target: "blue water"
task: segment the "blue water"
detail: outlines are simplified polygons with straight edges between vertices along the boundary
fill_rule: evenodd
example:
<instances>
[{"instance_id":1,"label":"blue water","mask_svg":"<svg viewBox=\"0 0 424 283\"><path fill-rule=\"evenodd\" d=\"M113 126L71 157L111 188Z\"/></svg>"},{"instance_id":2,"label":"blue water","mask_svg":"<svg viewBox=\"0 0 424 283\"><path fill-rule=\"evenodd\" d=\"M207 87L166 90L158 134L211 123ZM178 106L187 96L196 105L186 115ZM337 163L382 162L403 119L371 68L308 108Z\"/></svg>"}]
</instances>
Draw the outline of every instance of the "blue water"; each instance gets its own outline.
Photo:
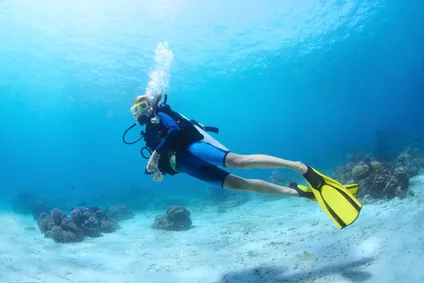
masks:
<instances>
[{"instance_id":1,"label":"blue water","mask_svg":"<svg viewBox=\"0 0 424 283\"><path fill-rule=\"evenodd\" d=\"M343 163L350 151L374 149L379 131L383 131L390 142L410 140L424 136L424 2L419 0L344 1L322 0L289 1L273 0L196 1L192 0L125 1L25 1L3 0L0 4L0 113L1 129L0 190L5 206L20 190L28 191L53 201L60 198L71 206L83 201L95 204L100 195L116 194L130 189L146 190L159 195L171 193L188 198L204 194L209 185L180 174L174 177L166 176L163 182L156 183L143 173L147 162L139 155L140 145L124 145L121 134L134 122L129 110L135 96L143 94L149 81L148 74L155 64L154 53L158 43L167 42L174 56L167 91L172 107L187 116L220 128L220 133L213 136L236 153L265 153L293 160L301 160L325 171ZM271 170L234 171L244 176L267 179ZM136 137L141 128L137 128L130 136Z\"/></svg>"},{"instance_id":2,"label":"blue water","mask_svg":"<svg viewBox=\"0 0 424 283\"><path fill-rule=\"evenodd\" d=\"M147 85L149 68L154 66L154 50L159 42L167 41L174 55L168 92L171 106L186 115L220 128L218 139L233 151L241 153L267 153L294 160L302 160L321 168L330 168L342 162L347 150L353 147L371 147L378 130L391 130L392 139L423 134L424 33L421 1L407 1L401 4L396 1L303 1L296 3L245 1L179 1L123 1L117 2L89 1L41 1L33 2L1 1L0 6L0 23L1 161L1 189L5 195L13 194L16 190L25 189L56 197L71 198L69 187L77 186L88 195L133 186L159 190L176 190L180 193L194 192L204 185L187 177L168 178L161 184L152 183L149 177L143 175L145 163L138 153L139 147L123 145L121 134L133 121L128 109L135 96L143 93ZM265 177L270 172L243 172L246 176Z\"/></svg>"},{"instance_id":3,"label":"blue water","mask_svg":"<svg viewBox=\"0 0 424 283\"><path fill-rule=\"evenodd\" d=\"M158 42L168 41L175 58L171 69L169 99L172 106L186 115L220 128L219 140L233 151L243 153L262 152L296 160L303 160L322 168L333 166L345 156L346 146L370 146L375 138L376 131L390 129L395 134L392 138L423 133L422 121L424 56L423 2L407 1L402 4L396 1L305 1L291 4L273 0L261 5L259 1L202 1L124 1L119 3L96 1L41 1L33 2L1 1L0 6L0 73L1 109L1 188L8 194L22 188L66 197L72 185L88 193L115 189L133 185L159 190L177 188L181 193L203 185L179 176L154 185L143 173L145 162L139 156L137 146L126 146L121 141L121 134L133 120L128 110L134 97L144 91L148 80L148 72L154 62L154 51ZM245 172L252 176L268 174L263 172Z\"/></svg>"},{"instance_id":4,"label":"blue water","mask_svg":"<svg viewBox=\"0 0 424 283\"><path fill-rule=\"evenodd\" d=\"M122 134L134 121L129 109L135 97L144 93L150 80L149 74L156 68L155 50L166 41L173 56L166 89L169 104L176 110L207 125L219 127L221 133L212 135L233 151L241 154L262 153L305 162L327 173L344 163L349 153L377 151L382 144L400 148L424 136L424 0L381 0L353 1L319 0L290 1L274 0L214 0L102 1L0 0L0 206L2 211L10 210L12 200L21 192L28 192L64 209L69 209L80 204L105 206L117 203L135 204L145 196L175 199L183 204L189 200L201 206L210 186L183 174L165 177L163 182L157 183L143 173L147 162L139 154L142 144L126 145L122 142ZM267 179L273 170L231 170L245 177ZM152 221L149 217L132 235L143 234ZM391 277L394 282L401 282L406 268ZM417 244L396 234L405 247ZM371 231L365 228L352 234L354 239ZM129 140L136 138L142 127L138 127L128 135ZM378 220L360 225L378 227ZM336 242L344 241L343 234L336 233ZM256 208L246 208L253 219ZM291 172L282 170L289 177L300 178ZM402 224L400 219L394 224L398 232ZM314 273L327 270L325 266L319 266ZM219 249L222 259L230 258ZM412 261L406 253L403 262ZM209 231L198 229L199 236ZM199 215L201 225L207 222ZM32 242L32 247L43 249ZM297 211L290 211L291 218Z\"/></svg>"}]
</instances>

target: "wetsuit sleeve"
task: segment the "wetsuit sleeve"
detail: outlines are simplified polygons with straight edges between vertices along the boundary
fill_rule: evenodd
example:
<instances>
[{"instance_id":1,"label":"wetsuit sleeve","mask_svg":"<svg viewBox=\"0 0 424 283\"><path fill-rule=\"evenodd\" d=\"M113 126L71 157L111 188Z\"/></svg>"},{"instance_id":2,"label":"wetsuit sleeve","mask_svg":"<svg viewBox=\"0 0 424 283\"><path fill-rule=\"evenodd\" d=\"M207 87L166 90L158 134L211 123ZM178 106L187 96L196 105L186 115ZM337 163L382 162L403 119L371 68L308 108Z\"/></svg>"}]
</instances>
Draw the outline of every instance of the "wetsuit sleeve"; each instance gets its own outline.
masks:
<instances>
[{"instance_id":1,"label":"wetsuit sleeve","mask_svg":"<svg viewBox=\"0 0 424 283\"><path fill-rule=\"evenodd\" d=\"M169 149L169 142L173 140L178 135L179 135L181 130L177 123L168 115L163 113L158 113L160 120L161 125L168 130L166 135L157 147L156 152L160 154L167 152Z\"/></svg>"}]
</instances>

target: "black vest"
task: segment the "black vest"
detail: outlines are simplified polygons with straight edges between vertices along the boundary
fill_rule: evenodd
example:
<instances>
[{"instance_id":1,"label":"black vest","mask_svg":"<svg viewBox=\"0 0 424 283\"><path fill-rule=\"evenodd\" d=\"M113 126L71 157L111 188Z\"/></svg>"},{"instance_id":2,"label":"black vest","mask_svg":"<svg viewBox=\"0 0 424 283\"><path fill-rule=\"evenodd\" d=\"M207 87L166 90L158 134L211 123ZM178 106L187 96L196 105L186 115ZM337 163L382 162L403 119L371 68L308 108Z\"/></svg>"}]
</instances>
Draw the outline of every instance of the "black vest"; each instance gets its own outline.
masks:
<instances>
[{"instance_id":1,"label":"black vest","mask_svg":"<svg viewBox=\"0 0 424 283\"><path fill-rule=\"evenodd\" d=\"M156 109L156 113L164 113L171 117L180 127L181 131L172 135L172 137L168 137L166 142L170 151L161 155L159 161L158 167L161 172L173 175L179 173L171 168L170 163L170 158L172 154L185 150L189 145L195 142L201 141L204 137L194 125L192 121L190 121L171 109L169 105L165 104L160 106ZM152 152L156 149L149 143L148 139L153 130L158 133L162 131L157 139L160 141L167 135L166 129L162 129L161 124L155 124L150 121L146 125L146 129L144 135L144 140L148 149Z\"/></svg>"}]
</instances>

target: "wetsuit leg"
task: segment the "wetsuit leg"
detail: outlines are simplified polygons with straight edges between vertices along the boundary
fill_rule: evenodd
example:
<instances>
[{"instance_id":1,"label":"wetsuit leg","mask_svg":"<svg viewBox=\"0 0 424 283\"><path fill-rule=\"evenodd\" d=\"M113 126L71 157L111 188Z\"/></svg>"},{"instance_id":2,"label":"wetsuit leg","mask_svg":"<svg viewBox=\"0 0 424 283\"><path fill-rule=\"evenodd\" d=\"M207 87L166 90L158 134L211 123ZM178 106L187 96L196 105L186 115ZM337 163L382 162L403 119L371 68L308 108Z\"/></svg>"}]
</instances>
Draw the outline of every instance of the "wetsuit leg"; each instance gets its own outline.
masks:
<instances>
[{"instance_id":1,"label":"wetsuit leg","mask_svg":"<svg viewBox=\"0 0 424 283\"><path fill-rule=\"evenodd\" d=\"M228 154L230 151L219 148L208 143L198 142L191 144L187 149L191 154L203 160L208 163L212 164L216 166L221 166L225 167L225 159Z\"/></svg>"},{"instance_id":2,"label":"wetsuit leg","mask_svg":"<svg viewBox=\"0 0 424 283\"><path fill-rule=\"evenodd\" d=\"M176 154L176 161L178 168L181 172L185 173L200 180L207 182L213 186L222 187L225 180L230 173L215 165L208 162L193 154L187 149L183 151ZM213 157L217 160L214 161L219 161L218 157ZM221 154L222 155L222 152L218 152Z\"/></svg>"}]
</instances>

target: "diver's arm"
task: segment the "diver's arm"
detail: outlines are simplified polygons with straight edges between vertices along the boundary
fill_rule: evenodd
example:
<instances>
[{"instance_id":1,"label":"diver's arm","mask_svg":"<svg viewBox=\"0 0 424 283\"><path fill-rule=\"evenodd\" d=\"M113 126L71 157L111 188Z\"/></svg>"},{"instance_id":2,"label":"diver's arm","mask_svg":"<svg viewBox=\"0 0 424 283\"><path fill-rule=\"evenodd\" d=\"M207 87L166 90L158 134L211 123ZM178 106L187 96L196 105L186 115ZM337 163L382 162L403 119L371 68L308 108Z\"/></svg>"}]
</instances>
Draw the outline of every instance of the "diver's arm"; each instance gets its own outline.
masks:
<instances>
[{"instance_id":1,"label":"diver's arm","mask_svg":"<svg viewBox=\"0 0 424 283\"><path fill-rule=\"evenodd\" d=\"M168 139L173 139L174 136L178 135L181 130L179 126L171 117L164 113L158 113L158 115L160 119L160 123L166 128L167 128L167 134L156 148L155 152L159 154L159 155L168 151L169 146L167 142Z\"/></svg>"},{"instance_id":2,"label":"diver's arm","mask_svg":"<svg viewBox=\"0 0 424 283\"><path fill-rule=\"evenodd\" d=\"M159 161L161 154L167 154L169 147L169 143L182 131L178 125L171 117L164 113L158 113L160 120L160 124L167 129L167 133L160 143L153 152L148 162L147 167L147 172L156 172L158 168Z\"/></svg>"}]
</instances>

